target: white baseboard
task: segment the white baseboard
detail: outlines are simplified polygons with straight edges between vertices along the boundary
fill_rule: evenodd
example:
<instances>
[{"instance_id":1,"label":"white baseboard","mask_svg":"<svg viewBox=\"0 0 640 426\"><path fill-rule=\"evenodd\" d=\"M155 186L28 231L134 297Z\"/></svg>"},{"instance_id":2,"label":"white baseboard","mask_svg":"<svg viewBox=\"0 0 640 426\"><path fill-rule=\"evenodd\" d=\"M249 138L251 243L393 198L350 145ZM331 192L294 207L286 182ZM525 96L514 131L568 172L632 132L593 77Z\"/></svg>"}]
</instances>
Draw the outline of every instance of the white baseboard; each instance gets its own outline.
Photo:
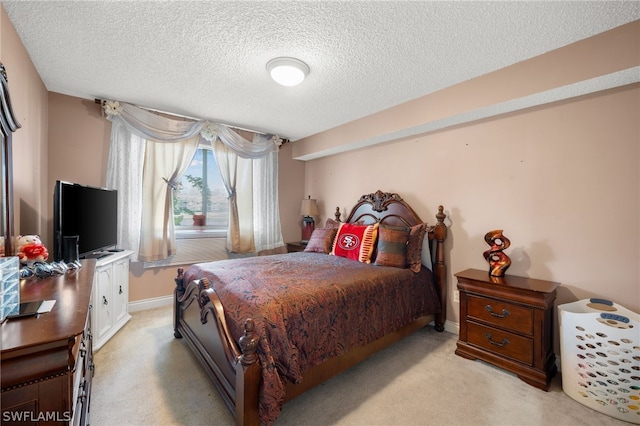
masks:
<instances>
[{"instance_id":1,"label":"white baseboard","mask_svg":"<svg viewBox=\"0 0 640 426\"><path fill-rule=\"evenodd\" d=\"M151 309L155 308L162 307L173 304L173 295L168 295L170 296L165 296L147 299L131 302L128 303L129 312L133 312Z\"/></svg>"},{"instance_id":2,"label":"white baseboard","mask_svg":"<svg viewBox=\"0 0 640 426\"><path fill-rule=\"evenodd\" d=\"M459 324L448 320L446 320L444 326L444 331L458 335L459 335Z\"/></svg>"},{"instance_id":3,"label":"white baseboard","mask_svg":"<svg viewBox=\"0 0 640 426\"><path fill-rule=\"evenodd\" d=\"M459 324L446 320L444 326L444 331L454 334L458 335L459 333ZM433 321L428 324L435 327L435 322Z\"/></svg>"}]
</instances>

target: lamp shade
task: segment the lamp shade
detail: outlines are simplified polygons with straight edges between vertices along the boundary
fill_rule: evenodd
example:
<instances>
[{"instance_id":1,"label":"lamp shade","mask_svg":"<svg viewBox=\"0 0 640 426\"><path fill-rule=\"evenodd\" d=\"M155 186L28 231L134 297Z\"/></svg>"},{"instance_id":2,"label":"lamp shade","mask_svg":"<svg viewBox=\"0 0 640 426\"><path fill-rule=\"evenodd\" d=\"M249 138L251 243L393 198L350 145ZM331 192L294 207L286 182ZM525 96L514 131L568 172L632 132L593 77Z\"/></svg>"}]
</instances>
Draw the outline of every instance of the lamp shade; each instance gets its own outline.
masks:
<instances>
[{"instance_id":1,"label":"lamp shade","mask_svg":"<svg viewBox=\"0 0 640 426\"><path fill-rule=\"evenodd\" d=\"M319 210L317 206L317 203L315 199L311 199L309 195L309 198L302 201L302 203L300 211L300 215L305 216L318 216L319 214Z\"/></svg>"}]
</instances>

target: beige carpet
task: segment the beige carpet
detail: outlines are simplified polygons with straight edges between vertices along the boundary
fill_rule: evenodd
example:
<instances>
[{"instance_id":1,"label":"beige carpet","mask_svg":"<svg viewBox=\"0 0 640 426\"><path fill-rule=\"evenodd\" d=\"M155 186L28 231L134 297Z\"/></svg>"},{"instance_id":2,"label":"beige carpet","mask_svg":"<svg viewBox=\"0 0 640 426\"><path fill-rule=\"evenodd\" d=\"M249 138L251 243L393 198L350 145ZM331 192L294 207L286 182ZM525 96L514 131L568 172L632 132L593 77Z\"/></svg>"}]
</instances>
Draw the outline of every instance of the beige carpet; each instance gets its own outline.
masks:
<instances>
[{"instance_id":1,"label":"beige carpet","mask_svg":"<svg viewBox=\"0 0 640 426\"><path fill-rule=\"evenodd\" d=\"M529 386L514 376L481 362L466 360L454 354L457 336L449 333L438 333L427 327L285 405L277 425L546 425L629 425L577 403L562 391L558 374L548 393ZM112 339L95 354L96 372L94 377L90 411L91 425L232 425L234 420L204 372L184 341L173 338L171 306L134 313L130 322Z\"/></svg>"}]
</instances>

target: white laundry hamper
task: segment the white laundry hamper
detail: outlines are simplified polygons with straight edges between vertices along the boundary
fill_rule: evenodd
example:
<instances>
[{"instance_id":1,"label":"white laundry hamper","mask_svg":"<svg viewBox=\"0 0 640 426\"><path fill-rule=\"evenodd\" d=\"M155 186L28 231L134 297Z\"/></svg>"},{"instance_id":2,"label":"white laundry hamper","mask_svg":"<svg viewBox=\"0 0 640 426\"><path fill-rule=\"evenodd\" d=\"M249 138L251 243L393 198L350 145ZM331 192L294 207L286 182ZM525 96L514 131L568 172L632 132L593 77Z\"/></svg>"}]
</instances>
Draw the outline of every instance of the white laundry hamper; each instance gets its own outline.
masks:
<instances>
[{"instance_id":1,"label":"white laundry hamper","mask_svg":"<svg viewBox=\"0 0 640 426\"><path fill-rule=\"evenodd\" d=\"M562 386L565 393L582 404L612 417L640 425L640 315L610 301L602 299L586 299L558 306L560 331Z\"/></svg>"}]
</instances>

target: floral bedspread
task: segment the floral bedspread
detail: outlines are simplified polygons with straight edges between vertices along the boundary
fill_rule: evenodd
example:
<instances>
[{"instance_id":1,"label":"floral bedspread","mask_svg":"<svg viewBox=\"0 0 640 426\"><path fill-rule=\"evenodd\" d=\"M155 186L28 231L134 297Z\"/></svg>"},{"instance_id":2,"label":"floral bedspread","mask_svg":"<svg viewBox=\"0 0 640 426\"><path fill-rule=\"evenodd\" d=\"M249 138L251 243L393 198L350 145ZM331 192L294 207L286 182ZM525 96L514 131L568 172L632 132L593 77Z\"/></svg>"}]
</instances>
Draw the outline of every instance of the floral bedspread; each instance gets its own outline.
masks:
<instances>
[{"instance_id":1,"label":"floral bedspread","mask_svg":"<svg viewBox=\"0 0 640 426\"><path fill-rule=\"evenodd\" d=\"M419 274L406 269L378 266L326 254L300 252L286 254L227 260L197 264L190 267L185 274L185 283L207 276L223 304L229 329L237 341L242 334L242 326L247 318L253 318L260 338L258 351L262 369L262 385L259 410L262 423L271 424L281 412L285 391L284 379L296 383L300 382L306 369L358 346L367 344L397 329L423 315L441 312L431 272L424 268Z\"/></svg>"}]
</instances>

